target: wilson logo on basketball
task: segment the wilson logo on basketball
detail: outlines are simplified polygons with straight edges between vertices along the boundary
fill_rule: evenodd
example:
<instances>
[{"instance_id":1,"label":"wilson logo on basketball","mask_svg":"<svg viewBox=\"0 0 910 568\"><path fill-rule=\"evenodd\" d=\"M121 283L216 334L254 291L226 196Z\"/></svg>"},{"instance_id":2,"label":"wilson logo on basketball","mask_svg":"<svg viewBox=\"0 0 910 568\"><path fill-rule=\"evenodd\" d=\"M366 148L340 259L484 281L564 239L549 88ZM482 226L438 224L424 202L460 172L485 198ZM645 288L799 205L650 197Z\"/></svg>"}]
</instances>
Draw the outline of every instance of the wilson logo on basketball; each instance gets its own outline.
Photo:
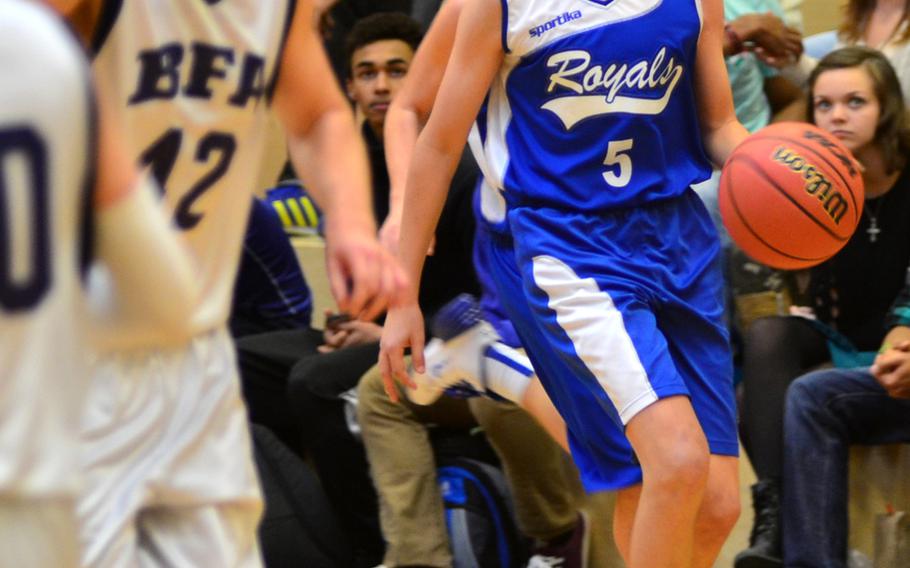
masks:
<instances>
[{"instance_id":1,"label":"wilson logo on basketball","mask_svg":"<svg viewBox=\"0 0 910 568\"><path fill-rule=\"evenodd\" d=\"M839 149L837 145L820 134L808 130L803 133L803 137L808 140L815 142L821 145L831 153L847 170L850 176L855 178L859 173L855 166L855 160L851 159L849 156Z\"/></svg>"},{"instance_id":2,"label":"wilson logo on basketball","mask_svg":"<svg viewBox=\"0 0 910 568\"><path fill-rule=\"evenodd\" d=\"M805 181L804 188L807 193L816 197L822 204L825 211L835 224L839 224L848 209L848 202L840 192L835 189L832 184L819 169L793 150L784 146L778 146L772 155L774 161L801 175Z\"/></svg>"}]
</instances>

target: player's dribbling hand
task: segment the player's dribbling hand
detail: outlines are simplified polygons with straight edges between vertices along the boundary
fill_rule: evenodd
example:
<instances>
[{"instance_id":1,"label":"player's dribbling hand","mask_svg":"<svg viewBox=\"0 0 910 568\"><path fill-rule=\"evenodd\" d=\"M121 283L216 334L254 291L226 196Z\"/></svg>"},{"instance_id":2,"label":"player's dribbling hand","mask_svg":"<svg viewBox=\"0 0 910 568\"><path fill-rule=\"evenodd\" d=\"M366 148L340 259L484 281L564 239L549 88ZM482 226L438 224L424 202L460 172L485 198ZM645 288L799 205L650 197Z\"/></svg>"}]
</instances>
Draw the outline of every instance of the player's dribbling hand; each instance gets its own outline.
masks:
<instances>
[{"instance_id":1,"label":"player's dribbling hand","mask_svg":"<svg viewBox=\"0 0 910 568\"><path fill-rule=\"evenodd\" d=\"M386 393L393 402L398 402L399 398L396 380L411 388L415 387L407 371L404 359L404 351L407 346L411 348L413 366L417 372L425 372L424 352L424 320L419 307L416 301L390 309L386 318L380 343L379 365Z\"/></svg>"},{"instance_id":2,"label":"player's dribbling hand","mask_svg":"<svg viewBox=\"0 0 910 568\"><path fill-rule=\"evenodd\" d=\"M360 232L342 229L327 234L326 258L328 277L332 293L338 305L339 311L350 314L356 319L371 321L380 315L387 307L397 305L401 300L407 288L407 278L396 259L381 246L373 234L365 231Z\"/></svg>"}]
</instances>

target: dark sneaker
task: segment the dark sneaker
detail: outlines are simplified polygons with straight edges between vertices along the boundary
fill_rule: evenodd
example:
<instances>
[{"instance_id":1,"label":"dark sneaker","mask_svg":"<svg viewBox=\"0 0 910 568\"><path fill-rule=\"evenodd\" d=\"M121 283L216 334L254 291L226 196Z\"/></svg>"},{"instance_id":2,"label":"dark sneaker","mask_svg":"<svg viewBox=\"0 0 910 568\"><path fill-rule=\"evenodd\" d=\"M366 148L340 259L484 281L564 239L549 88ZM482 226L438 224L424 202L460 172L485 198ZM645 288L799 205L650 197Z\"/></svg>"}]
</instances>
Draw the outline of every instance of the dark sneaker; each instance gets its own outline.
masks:
<instances>
[{"instance_id":1,"label":"dark sneaker","mask_svg":"<svg viewBox=\"0 0 910 568\"><path fill-rule=\"evenodd\" d=\"M570 535L557 545L547 544L535 548L534 553L526 568L587 568L590 538L590 524L587 514L579 510L578 522Z\"/></svg>"}]
</instances>

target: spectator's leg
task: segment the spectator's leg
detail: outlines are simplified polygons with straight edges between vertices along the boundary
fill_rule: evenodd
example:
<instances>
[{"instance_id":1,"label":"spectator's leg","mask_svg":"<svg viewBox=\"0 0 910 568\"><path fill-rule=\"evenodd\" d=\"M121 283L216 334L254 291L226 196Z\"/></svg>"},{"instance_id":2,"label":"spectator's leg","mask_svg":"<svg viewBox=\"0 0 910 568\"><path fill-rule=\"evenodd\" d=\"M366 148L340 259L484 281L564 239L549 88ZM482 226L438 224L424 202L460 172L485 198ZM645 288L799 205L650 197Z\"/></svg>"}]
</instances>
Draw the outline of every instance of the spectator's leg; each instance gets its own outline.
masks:
<instances>
[{"instance_id":1,"label":"spectator's leg","mask_svg":"<svg viewBox=\"0 0 910 568\"><path fill-rule=\"evenodd\" d=\"M341 523L354 544L355 568L371 568L381 562L385 547L380 529L377 496L369 475L369 467L363 446L351 431L346 412L347 403L342 395L356 386L361 376L374 365L378 357L378 344L372 343L303 358L292 368L288 381L288 395L291 406L300 422L304 444Z\"/></svg>"},{"instance_id":2,"label":"spectator's leg","mask_svg":"<svg viewBox=\"0 0 910 568\"><path fill-rule=\"evenodd\" d=\"M527 412L513 404L496 402L485 398L470 399L471 410L500 458L514 498L517 519L524 535L538 540L548 541L569 532L575 527L578 517L579 496L583 493L578 475L567 467L565 461L568 456Z\"/></svg>"},{"instance_id":3,"label":"spectator's leg","mask_svg":"<svg viewBox=\"0 0 910 568\"><path fill-rule=\"evenodd\" d=\"M589 526L585 527L590 545L586 565L598 568L623 566L612 535L612 519L615 493L607 492L585 496L577 470L569 455L557 444L528 412L513 404L497 402L482 397L470 400L471 409L499 457L513 494L517 519L524 535L551 544L566 540L578 526L579 506L588 513Z\"/></svg>"},{"instance_id":4,"label":"spectator's leg","mask_svg":"<svg viewBox=\"0 0 910 568\"><path fill-rule=\"evenodd\" d=\"M272 332L244 337L236 341L238 366L241 378L242 393L252 422L266 426L303 459L304 450L300 446L300 428L298 419L288 403L287 394L287 380L291 368L300 359L317 353L316 348L323 342L321 332L313 329Z\"/></svg>"},{"instance_id":5,"label":"spectator's leg","mask_svg":"<svg viewBox=\"0 0 910 568\"><path fill-rule=\"evenodd\" d=\"M756 320L748 330L744 340L743 367L743 395L741 411L741 437L759 481L752 488L754 519L748 547L736 556L735 568L745 568L754 563L773 565L780 562L780 528L779 509L781 465L783 450L783 416L786 391L791 382L808 370L828 360L829 354L825 338L806 321L796 317L767 317Z\"/></svg>"},{"instance_id":6,"label":"spectator's leg","mask_svg":"<svg viewBox=\"0 0 910 568\"><path fill-rule=\"evenodd\" d=\"M782 514L784 562L786 566L837 568L846 566L847 546L847 485L849 444L875 445L910 441L910 400L892 399L866 370L846 370L830 369L809 374L793 383L787 396L785 430L786 434Z\"/></svg>"},{"instance_id":7,"label":"spectator's leg","mask_svg":"<svg viewBox=\"0 0 910 568\"><path fill-rule=\"evenodd\" d=\"M744 344L743 373L744 393L741 426L749 443L746 448L758 479L778 478L781 474L783 422L783 410L787 388L791 382L811 368L828 361L830 357L824 337L800 317L767 317L755 321L747 332Z\"/></svg>"},{"instance_id":8,"label":"spectator's leg","mask_svg":"<svg viewBox=\"0 0 910 568\"><path fill-rule=\"evenodd\" d=\"M372 474L380 502L380 517L387 548L384 563L389 568L409 566L428 566L436 568L449 568L452 564L441 494L437 483L436 466L427 429L413 407L405 403L394 403L386 396L378 367L374 367L362 378L358 388L358 414ZM468 411L464 401L443 397L435 405L461 405L461 412ZM433 406L421 411L433 411ZM456 415L460 410L452 408Z\"/></svg>"}]
</instances>

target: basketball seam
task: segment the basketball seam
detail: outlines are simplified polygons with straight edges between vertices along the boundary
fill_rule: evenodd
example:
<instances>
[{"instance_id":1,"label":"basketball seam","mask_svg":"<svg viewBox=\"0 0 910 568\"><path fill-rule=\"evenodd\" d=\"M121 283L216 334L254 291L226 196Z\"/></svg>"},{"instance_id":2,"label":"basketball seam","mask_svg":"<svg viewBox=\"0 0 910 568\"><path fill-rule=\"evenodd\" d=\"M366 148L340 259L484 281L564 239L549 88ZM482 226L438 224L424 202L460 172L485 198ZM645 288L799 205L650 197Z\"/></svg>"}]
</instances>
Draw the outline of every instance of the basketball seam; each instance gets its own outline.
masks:
<instances>
[{"instance_id":1,"label":"basketball seam","mask_svg":"<svg viewBox=\"0 0 910 568\"><path fill-rule=\"evenodd\" d=\"M817 157L826 163L831 169L840 179L845 188L847 188L853 203L854 211L860 211L857 202L856 197L853 192L850 184L837 168L839 167L829 160L815 149L798 140L792 140L781 136L771 135L763 137L763 140L773 140L781 142L793 144L799 146L804 149L812 152Z\"/></svg>"},{"instance_id":2,"label":"basketball seam","mask_svg":"<svg viewBox=\"0 0 910 568\"><path fill-rule=\"evenodd\" d=\"M809 211L800 203L779 186L777 182L770 177L762 168L761 164L750 155L742 155L737 157L743 160L751 165L754 172L760 175L776 190L830 236L839 242L846 242L851 236L841 237L833 232L821 222L815 218L813 214Z\"/></svg>"},{"instance_id":3,"label":"basketball seam","mask_svg":"<svg viewBox=\"0 0 910 568\"><path fill-rule=\"evenodd\" d=\"M810 258L797 256L784 252L766 241L752 226L745 217L737 202L736 195L732 188L732 178L727 176L726 181L729 186L726 192L730 199L730 202L735 211L738 218L753 237L769 249L779 254L784 257L795 260L807 262L813 262L822 261L829 257Z\"/></svg>"}]
</instances>

